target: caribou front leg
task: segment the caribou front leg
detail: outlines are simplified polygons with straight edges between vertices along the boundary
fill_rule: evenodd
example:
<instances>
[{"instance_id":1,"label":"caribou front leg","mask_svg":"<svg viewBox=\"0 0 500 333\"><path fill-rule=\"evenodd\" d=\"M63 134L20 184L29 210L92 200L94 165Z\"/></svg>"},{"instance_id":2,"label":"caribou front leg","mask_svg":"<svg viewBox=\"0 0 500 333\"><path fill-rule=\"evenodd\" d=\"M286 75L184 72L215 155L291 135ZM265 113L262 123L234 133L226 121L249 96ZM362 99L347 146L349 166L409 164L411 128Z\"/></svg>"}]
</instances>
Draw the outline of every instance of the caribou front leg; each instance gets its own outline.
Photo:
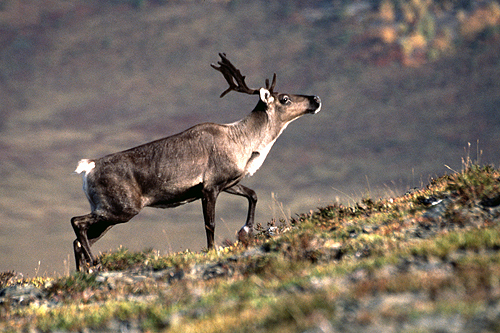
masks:
<instances>
[{"instance_id":1,"label":"caribou front leg","mask_svg":"<svg viewBox=\"0 0 500 333\"><path fill-rule=\"evenodd\" d=\"M215 207L217 198L219 194L219 191L214 189L207 189L203 191L202 204L206 232L207 240L207 246L208 250L213 249L214 245L215 221Z\"/></svg>"},{"instance_id":2,"label":"caribou front leg","mask_svg":"<svg viewBox=\"0 0 500 333\"><path fill-rule=\"evenodd\" d=\"M224 190L225 192L236 195L242 196L247 198L249 204L247 218L245 225L238 231L238 240L243 244L247 245L253 236L253 227L255 214L255 210L257 201L257 196L255 192L251 189L240 184L238 184Z\"/></svg>"}]
</instances>

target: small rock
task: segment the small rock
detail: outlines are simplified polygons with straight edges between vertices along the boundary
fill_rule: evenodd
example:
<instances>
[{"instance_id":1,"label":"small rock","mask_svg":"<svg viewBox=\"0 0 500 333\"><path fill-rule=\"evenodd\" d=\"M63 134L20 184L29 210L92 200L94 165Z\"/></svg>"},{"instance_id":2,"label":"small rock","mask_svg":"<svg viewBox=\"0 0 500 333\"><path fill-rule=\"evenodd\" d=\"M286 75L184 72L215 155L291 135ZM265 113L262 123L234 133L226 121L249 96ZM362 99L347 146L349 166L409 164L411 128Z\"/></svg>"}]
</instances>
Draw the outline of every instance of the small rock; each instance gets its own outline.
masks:
<instances>
[{"instance_id":1,"label":"small rock","mask_svg":"<svg viewBox=\"0 0 500 333\"><path fill-rule=\"evenodd\" d=\"M481 205L484 207L491 208L500 206L500 195L499 195L492 198L484 198L480 201L480 205Z\"/></svg>"},{"instance_id":2,"label":"small rock","mask_svg":"<svg viewBox=\"0 0 500 333\"><path fill-rule=\"evenodd\" d=\"M234 272L234 269L230 266L226 264L221 263L217 263L217 264L209 266L203 273L203 279L206 280L218 277L225 276L232 276Z\"/></svg>"},{"instance_id":3,"label":"small rock","mask_svg":"<svg viewBox=\"0 0 500 333\"><path fill-rule=\"evenodd\" d=\"M20 285L13 285L0 290L0 304L9 302L21 305L27 305L33 302L33 301L42 299L44 297L44 293L38 288L32 285L28 285L24 286Z\"/></svg>"},{"instance_id":4,"label":"small rock","mask_svg":"<svg viewBox=\"0 0 500 333\"><path fill-rule=\"evenodd\" d=\"M279 232L279 229L277 227L273 226L269 227L265 232L266 236L268 237L272 237L276 236Z\"/></svg>"}]
</instances>

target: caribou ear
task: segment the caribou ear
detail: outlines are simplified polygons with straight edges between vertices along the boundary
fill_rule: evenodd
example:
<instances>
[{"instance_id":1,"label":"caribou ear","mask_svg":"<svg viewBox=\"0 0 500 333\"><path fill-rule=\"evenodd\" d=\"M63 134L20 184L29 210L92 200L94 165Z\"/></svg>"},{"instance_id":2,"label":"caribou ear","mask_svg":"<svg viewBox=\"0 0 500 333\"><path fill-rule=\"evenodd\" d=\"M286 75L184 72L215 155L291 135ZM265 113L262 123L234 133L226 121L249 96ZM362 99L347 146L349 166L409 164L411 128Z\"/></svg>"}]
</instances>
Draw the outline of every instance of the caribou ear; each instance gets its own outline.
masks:
<instances>
[{"instance_id":1,"label":"caribou ear","mask_svg":"<svg viewBox=\"0 0 500 333\"><path fill-rule=\"evenodd\" d=\"M260 98L264 103L269 104L273 102L274 100L274 99L269 90L264 88L260 88L259 92Z\"/></svg>"}]
</instances>

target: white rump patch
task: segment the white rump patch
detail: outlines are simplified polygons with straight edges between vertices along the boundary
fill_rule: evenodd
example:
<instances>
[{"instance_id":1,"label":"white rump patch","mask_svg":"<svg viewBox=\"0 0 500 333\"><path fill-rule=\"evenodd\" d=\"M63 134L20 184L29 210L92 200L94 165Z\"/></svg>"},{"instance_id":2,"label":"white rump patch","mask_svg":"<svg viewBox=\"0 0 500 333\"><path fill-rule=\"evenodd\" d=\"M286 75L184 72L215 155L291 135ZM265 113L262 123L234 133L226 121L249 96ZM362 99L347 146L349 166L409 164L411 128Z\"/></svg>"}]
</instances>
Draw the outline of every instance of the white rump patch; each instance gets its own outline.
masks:
<instances>
[{"instance_id":1,"label":"white rump patch","mask_svg":"<svg viewBox=\"0 0 500 333\"><path fill-rule=\"evenodd\" d=\"M89 202L91 207L91 211L95 211L95 206L92 201L89 194L88 182L87 177L90 172L95 168L95 162L91 161L87 159L84 159L80 160L74 172L74 173L78 174L82 174L83 182L83 190Z\"/></svg>"},{"instance_id":2,"label":"white rump patch","mask_svg":"<svg viewBox=\"0 0 500 333\"><path fill-rule=\"evenodd\" d=\"M79 174L80 174L83 172L85 172L85 176L95 168L95 164L94 162L87 159L83 159L81 160L80 160L74 172L74 173Z\"/></svg>"}]
</instances>

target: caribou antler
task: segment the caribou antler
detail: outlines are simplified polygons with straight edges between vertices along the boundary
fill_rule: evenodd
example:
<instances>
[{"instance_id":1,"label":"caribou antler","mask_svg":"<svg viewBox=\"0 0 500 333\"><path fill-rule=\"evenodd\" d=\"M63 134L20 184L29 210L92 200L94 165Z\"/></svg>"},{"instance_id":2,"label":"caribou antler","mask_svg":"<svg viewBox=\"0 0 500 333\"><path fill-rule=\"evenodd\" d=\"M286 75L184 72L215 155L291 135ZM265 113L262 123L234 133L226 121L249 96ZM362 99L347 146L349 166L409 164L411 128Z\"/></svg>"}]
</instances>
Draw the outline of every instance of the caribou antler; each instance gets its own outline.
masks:
<instances>
[{"instance_id":1,"label":"caribou antler","mask_svg":"<svg viewBox=\"0 0 500 333\"><path fill-rule=\"evenodd\" d=\"M231 91L235 91L253 95L254 94L259 94L259 89L252 89L247 86L245 82L245 77L241 73L226 57L226 53L219 53L220 58L221 56L221 61L218 61L218 66L211 64L213 68L222 73L222 74L230 86L220 95L220 99L221 98ZM276 83L276 74L273 74L273 80L271 86L269 86L269 81L270 80L266 79L266 88L272 93Z\"/></svg>"}]
</instances>

